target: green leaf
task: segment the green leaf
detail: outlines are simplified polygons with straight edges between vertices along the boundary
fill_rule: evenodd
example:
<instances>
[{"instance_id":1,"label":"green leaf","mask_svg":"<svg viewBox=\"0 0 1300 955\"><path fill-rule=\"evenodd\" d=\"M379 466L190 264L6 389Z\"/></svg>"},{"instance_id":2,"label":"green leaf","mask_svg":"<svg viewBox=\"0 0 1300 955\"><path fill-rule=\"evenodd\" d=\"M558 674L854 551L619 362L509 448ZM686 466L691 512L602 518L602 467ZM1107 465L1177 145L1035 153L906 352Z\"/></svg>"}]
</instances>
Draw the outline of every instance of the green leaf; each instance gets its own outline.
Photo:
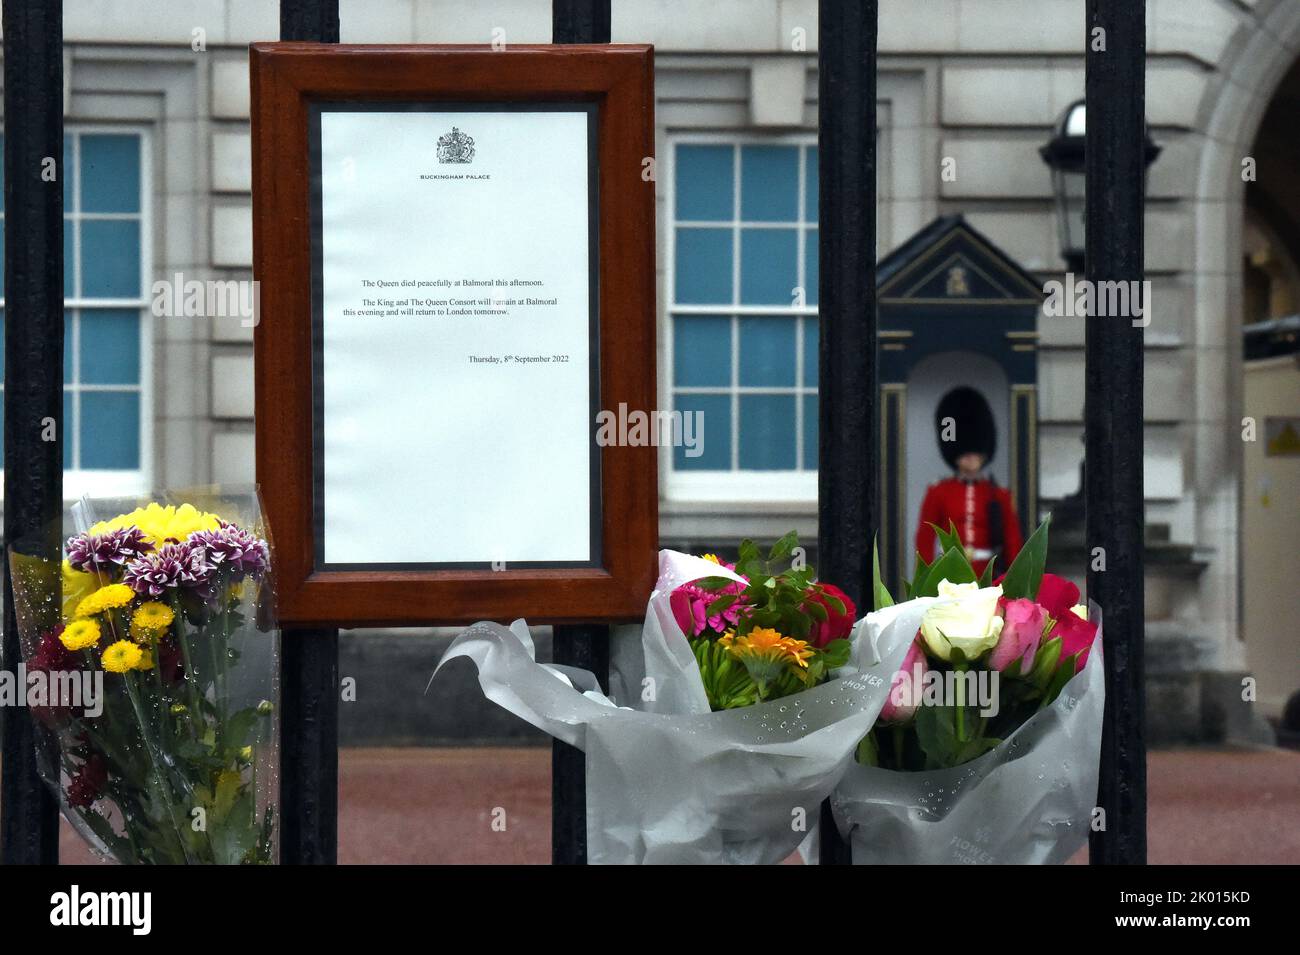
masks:
<instances>
[{"instance_id":1,"label":"green leaf","mask_svg":"<svg viewBox=\"0 0 1300 955\"><path fill-rule=\"evenodd\" d=\"M963 745L958 742L955 729L955 707L947 706L922 706L917 709L915 724L918 742L927 759L927 765L933 768L943 768L954 765L959 748Z\"/></svg>"},{"instance_id":2,"label":"green leaf","mask_svg":"<svg viewBox=\"0 0 1300 955\"><path fill-rule=\"evenodd\" d=\"M1062 646L1062 638L1057 636L1043 643L1038 650L1028 678L1041 688L1046 688L1059 663Z\"/></svg>"},{"instance_id":3,"label":"green leaf","mask_svg":"<svg viewBox=\"0 0 1300 955\"><path fill-rule=\"evenodd\" d=\"M1008 570L1002 583L1003 593L1008 600L1021 598L1036 599L1044 571L1048 544L1049 515L1039 526L1024 545Z\"/></svg>"},{"instance_id":4,"label":"green leaf","mask_svg":"<svg viewBox=\"0 0 1300 955\"><path fill-rule=\"evenodd\" d=\"M829 606L831 610L835 612L837 616L844 616L847 611L845 604L838 598L821 590L821 597Z\"/></svg>"},{"instance_id":5,"label":"green leaf","mask_svg":"<svg viewBox=\"0 0 1300 955\"><path fill-rule=\"evenodd\" d=\"M955 765L959 765L973 760L993 749L1003 741L999 738L978 736L967 742L957 754Z\"/></svg>"},{"instance_id":6,"label":"green leaf","mask_svg":"<svg viewBox=\"0 0 1300 955\"><path fill-rule=\"evenodd\" d=\"M768 561L773 562L783 560L789 557L798 543L797 531L791 530L774 544L768 555Z\"/></svg>"},{"instance_id":7,"label":"green leaf","mask_svg":"<svg viewBox=\"0 0 1300 955\"><path fill-rule=\"evenodd\" d=\"M984 570L979 579L979 585L981 589L992 586L993 574L996 561L990 560L986 565Z\"/></svg>"},{"instance_id":8,"label":"green leaf","mask_svg":"<svg viewBox=\"0 0 1300 955\"><path fill-rule=\"evenodd\" d=\"M1077 660L1082 650L1061 660L1056 670L1052 675L1045 688L1040 708L1048 706L1057 698L1064 687L1076 674Z\"/></svg>"},{"instance_id":9,"label":"green leaf","mask_svg":"<svg viewBox=\"0 0 1300 955\"><path fill-rule=\"evenodd\" d=\"M882 581L880 570L880 562L878 548L878 537L873 539L873 593L874 609L878 611L894 605L894 600Z\"/></svg>"},{"instance_id":10,"label":"green leaf","mask_svg":"<svg viewBox=\"0 0 1300 955\"><path fill-rule=\"evenodd\" d=\"M937 525L933 524L929 524L934 530L944 552L954 549L963 549L963 545L956 528L955 523L950 521L949 530L945 531Z\"/></svg>"},{"instance_id":11,"label":"green leaf","mask_svg":"<svg viewBox=\"0 0 1300 955\"><path fill-rule=\"evenodd\" d=\"M957 549L947 551L928 568L923 579L917 586L912 597L933 597L938 595L938 585L943 579L955 584L976 582L976 575L964 551Z\"/></svg>"},{"instance_id":12,"label":"green leaf","mask_svg":"<svg viewBox=\"0 0 1300 955\"><path fill-rule=\"evenodd\" d=\"M828 668L835 668L844 666L848 662L851 651L851 644L849 640L841 638L829 641L821 651L823 661Z\"/></svg>"},{"instance_id":13,"label":"green leaf","mask_svg":"<svg viewBox=\"0 0 1300 955\"><path fill-rule=\"evenodd\" d=\"M730 608L738 599L740 595L728 594L720 597L709 604L706 609L706 618L710 618L719 614Z\"/></svg>"},{"instance_id":14,"label":"green leaf","mask_svg":"<svg viewBox=\"0 0 1300 955\"><path fill-rule=\"evenodd\" d=\"M874 733L869 731L862 739L858 745L856 752L856 759L858 763L873 767L879 764L877 744L875 740Z\"/></svg>"},{"instance_id":15,"label":"green leaf","mask_svg":"<svg viewBox=\"0 0 1300 955\"><path fill-rule=\"evenodd\" d=\"M817 601L808 601L804 609L819 622L827 622L829 615L825 607Z\"/></svg>"}]
</instances>

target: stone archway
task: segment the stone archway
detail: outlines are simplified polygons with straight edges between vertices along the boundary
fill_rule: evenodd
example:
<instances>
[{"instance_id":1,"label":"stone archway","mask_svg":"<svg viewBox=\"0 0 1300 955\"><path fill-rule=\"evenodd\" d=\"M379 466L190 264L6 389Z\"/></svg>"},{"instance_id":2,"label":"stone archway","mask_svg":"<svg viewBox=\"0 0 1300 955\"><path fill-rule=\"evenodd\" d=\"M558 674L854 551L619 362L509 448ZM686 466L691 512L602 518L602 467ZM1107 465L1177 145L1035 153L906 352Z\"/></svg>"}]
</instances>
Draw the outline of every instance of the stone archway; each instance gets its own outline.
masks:
<instances>
[{"instance_id":1,"label":"stone archway","mask_svg":"<svg viewBox=\"0 0 1300 955\"><path fill-rule=\"evenodd\" d=\"M1194 342L1197 353L1192 471L1197 491L1197 539L1213 546L1217 551L1202 592L1202 617L1219 621L1225 634L1220 657L1222 670L1257 671L1269 664L1247 640L1246 585L1242 580L1259 557L1243 537L1245 496L1254 492L1243 485L1248 453L1242 437L1242 419L1247 415L1241 326L1258 312L1261 276L1245 266L1248 252L1261 271L1281 277L1294 273L1300 250L1300 212L1288 214L1249 178L1251 172L1258 178L1260 165L1277 161L1267 139L1270 107L1282 92L1300 81L1300 4L1286 0L1259 3L1230 40L1202 102L1199 126L1204 130L1196 193L1196 314ZM1294 218L1295 238L1288 236Z\"/></svg>"}]
</instances>

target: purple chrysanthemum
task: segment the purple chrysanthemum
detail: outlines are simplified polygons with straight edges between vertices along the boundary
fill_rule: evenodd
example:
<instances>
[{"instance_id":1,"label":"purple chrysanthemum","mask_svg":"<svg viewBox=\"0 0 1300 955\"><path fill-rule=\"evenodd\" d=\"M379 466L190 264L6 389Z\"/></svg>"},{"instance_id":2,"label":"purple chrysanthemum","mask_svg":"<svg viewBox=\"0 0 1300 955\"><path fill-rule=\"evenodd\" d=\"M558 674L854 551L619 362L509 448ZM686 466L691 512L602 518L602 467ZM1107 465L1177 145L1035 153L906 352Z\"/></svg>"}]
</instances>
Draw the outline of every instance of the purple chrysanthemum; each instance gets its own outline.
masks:
<instances>
[{"instance_id":1,"label":"purple chrysanthemum","mask_svg":"<svg viewBox=\"0 0 1300 955\"><path fill-rule=\"evenodd\" d=\"M228 570L234 580L244 576L260 578L265 572L269 564L269 549L266 541L232 523L221 521L218 529L193 532L188 539L190 546L203 551L206 561L217 571Z\"/></svg>"},{"instance_id":2,"label":"purple chrysanthemum","mask_svg":"<svg viewBox=\"0 0 1300 955\"><path fill-rule=\"evenodd\" d=\"M192 590L205 598L210 596L215 568L207 561L205 551L188 543L169 542L155 552L147 554L128 564L122 581L142 596L160 597L169 589L184 588Z\"/></svg>"},{"instance_id":3,"label":"purple chrysanthemum","mask_svg":"<svg viewBox=\"0 0 1300 955\"><path fill-rule=\"evenodd\" d=\"M130 526L98 534L79 534L68 539L66 546L68 563L76 570L93 572L110 569L110 565L122 566L143 556L154 549L138 527Z\"/></svg>"}]
</instances>

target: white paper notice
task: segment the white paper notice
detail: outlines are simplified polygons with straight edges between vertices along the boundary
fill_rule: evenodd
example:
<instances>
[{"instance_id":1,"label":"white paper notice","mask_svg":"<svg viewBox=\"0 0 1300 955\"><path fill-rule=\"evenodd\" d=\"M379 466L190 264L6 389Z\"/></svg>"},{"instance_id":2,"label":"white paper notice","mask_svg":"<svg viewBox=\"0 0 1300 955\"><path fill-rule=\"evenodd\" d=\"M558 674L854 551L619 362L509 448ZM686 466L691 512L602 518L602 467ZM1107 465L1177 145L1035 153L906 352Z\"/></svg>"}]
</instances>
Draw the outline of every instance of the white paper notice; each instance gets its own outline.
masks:
<instances>
[{"instance_id":1,"label":"white paper notice","mask_svg":"<svg viewBox=\"0 0 1300 955\"><path fill-rule=\"evenodd\" d=\"M323 560L328 565L583 562L591 560L593 410L591 403L588 113L583 111L349 111L321 111L322 381Z\"/></svg>"}]
</instances>

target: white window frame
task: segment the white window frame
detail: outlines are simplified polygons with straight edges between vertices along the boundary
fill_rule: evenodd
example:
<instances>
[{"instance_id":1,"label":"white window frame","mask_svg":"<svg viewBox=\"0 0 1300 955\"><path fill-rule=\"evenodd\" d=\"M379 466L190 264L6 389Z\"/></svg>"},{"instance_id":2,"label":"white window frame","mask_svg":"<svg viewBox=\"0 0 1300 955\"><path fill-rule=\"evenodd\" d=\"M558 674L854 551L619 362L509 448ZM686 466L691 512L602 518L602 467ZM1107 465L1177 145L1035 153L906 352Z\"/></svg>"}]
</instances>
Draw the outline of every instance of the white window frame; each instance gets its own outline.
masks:
<instances>
[{"instance_id":1,"label":"white window frame","mask_svg":"<svg viewBox=\"0 0 1300 955\"><path fill-rule=\"evenodd\" d=\"M140 296L133 298L69 298L64 300L64 315L73 310L134 309L139 312L140 396L139 406L140 464L135 470L65 469L63 473L63 500L72 502L82 496L99 497L136 496L150 491L153 472L154 437L153 420L153 320L150 295L153 245L153 212L152 139L150 127L135 124L71 123L63 131L73 139L72 163L79 169L81 134L137 135L140 143ZM118 213L82 213L79 190L73 190L73 209L64 208L64 218L72 220L74 227L83 220L105 220L135 218L136 214ZM65 262L65 271L80 265L81 247L80 230L74 228L73 263ZM79 440L75 427L79 417L74 410L74 422L64 422L64 441ZM114 386L85 386L77 383L76 390L120 390ZM60 176L67 175L60 153ZM75 341L72 349L75 362L79 354ZM0 288L0 308L4 308L3 290Z\"/></svg>"},{"instance_id":2,"label":"white window frame","mask_svg":"<svg viewBox=\"0 0 1300 955\"><path fill-rule=\"evenodd\" d=\"M808 294L806 270L806 244L810 221L805 206L808 161L806 147L818 145L815 132L794 132L775 134L722 131L671 133L667 139L666 225L666 254L663 342L665 359L660 362L659 387L666 407L674 407L677 390L673 383L675 318L680 315L713 315L732 318L732 382L727 391L732 397L732 470L679 471L674 468L674 448L664 447L660 456L660 473L664 499L675 502L749 502L805 504L817 499L817 470L810 469L750 471L736 470L739 452L738 396L747 392L796 395L796 454L802 457L804 414L802 396L810 392L803 380L804 321L796 321L795 387L739 387L738 318L747 316L818 317L818 306L740 306L739 228L795 228L797 232L797 284ZM732 220L689 221L689 227L729 228L734 234L732 290L733 302L729 305L677 305L675 301L676 279L676 233L678 226L675 199L677 152L678 145L724 145L734 147L733 212ZM767 224L741 221L741 146L752 145L799 146L798 219L793 223ZM683 388L682 392L717 393L719 388Z\"/></svg>"}]
</instances>

